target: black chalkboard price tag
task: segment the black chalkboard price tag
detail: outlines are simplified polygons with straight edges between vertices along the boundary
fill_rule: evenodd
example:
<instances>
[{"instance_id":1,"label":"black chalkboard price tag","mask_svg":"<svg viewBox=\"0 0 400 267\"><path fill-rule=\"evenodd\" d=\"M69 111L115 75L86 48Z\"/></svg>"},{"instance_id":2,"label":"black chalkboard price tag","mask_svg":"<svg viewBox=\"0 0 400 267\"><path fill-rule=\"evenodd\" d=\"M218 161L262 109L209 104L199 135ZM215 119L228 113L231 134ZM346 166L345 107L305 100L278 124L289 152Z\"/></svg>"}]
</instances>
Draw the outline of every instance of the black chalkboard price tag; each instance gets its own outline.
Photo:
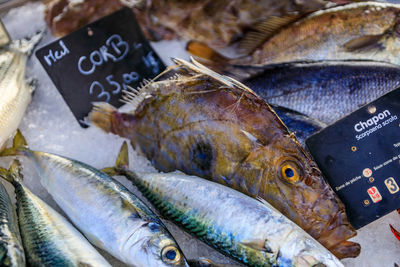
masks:
<instances>
[{"instance_id":1,"label":"black chalkboard price tag","mask_svg":"<svg viewBox=\"0 0 400 267\"><path fill-rule=\"evenodd\" d=\"M345 205L350 222L357 229L371 222L400 207L400 88L398 88L381 97L310 137L306 142L308 148L333 189L338 195Z\"/></svg>"},{"instance_id":2,"label":"black chalkboard price tag","mask_svg":"<svg viewBox=\"0 0 400 267\"><path fill-rule=\"evenodd\" d=\"M68 105L74 115L82 127L87 127L83 121L92 108L92 102L106 101L116 107L121 106L120 97L127 86L138 87L143 79L151 79L164 70L165 66L159 57L153 50L141 31L139 26L133 14L129 8L125 8L86 26L69 35L47 45L36 52L36 56L39 60Z\"/></svg>"}]
</instances>

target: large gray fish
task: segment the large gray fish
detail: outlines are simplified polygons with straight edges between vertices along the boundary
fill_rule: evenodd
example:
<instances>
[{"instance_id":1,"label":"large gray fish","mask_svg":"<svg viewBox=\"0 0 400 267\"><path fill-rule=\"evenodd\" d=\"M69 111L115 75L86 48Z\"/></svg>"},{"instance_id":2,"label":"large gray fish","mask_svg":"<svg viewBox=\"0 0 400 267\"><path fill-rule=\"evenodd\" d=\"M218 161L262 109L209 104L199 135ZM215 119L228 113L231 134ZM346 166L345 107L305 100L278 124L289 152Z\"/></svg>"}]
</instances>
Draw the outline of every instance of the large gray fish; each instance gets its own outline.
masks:
<instances>
[{"instance_id":1,"label":"large gray fish","mask_svg":"<svg viewBox=\"0 0 400 267\"><path fill-rule=\"evenodd\" d=\"M249 266L339 266L343 266L338 259L303 230L280 213L268 203L259 201L230 188L195 176L186 175L180 172L138 174L128 169L128 156L127 143L124 142L115 168L106 170L113 174L118 173L124 175L135 184L150 201L168 218L179 224L186 230L201 240L225 254L243 262Z\"/></svg>"},{"instance_id":2,"label":"large gray fish","mask_svg":"<svg viewBox=\"0 0 400 267\"><path fill-rule=\"evenodd\" d=\"M7 266L14 267L25 266L25 256L21 239L18 224L18 219L9 196L5 188L0 181L0 266Z\"/></svg>"},{"instance_id":3,"label":"large gray fish","mask_svg":"<svg viewBox=\"0 0 400 267\"><path fill-rule=\"evenodd\" d=\"M20 172L20 166L18 161L14 161L9 170L0 168L0 177L12 183L16 191L17 208L21 233L29 266L52 267L112 267L67 220L30 191L22 182L22 175Z\"/></svg>"},{"instance_id":4,"label":"large gray fish","mask_svg":"<svg viewBox=\"0 0 400 267\"><path fill-rule=\"evenodd\" d=\"M279 65L272 65L266 69L263 73L243 82L269 103L282 106L299 112L328 124L332 123L354 111L360 107L376 99L400 85L400 67L388 63L369 61L324 61L320 62L291 63Z\"/></svg>"},{"instance_id":5,"label":"large gray fish","mask_svg":"<svg viewBox=\"0 0 400 267\"><path fill-rule=\"evenodd\" d=\"M25 140L19 131L14 139L14 146L3 151L1 155L23 155L28 157L35 163L41 178L41 183L74 224L88 239L91 243L108 252L116 258L130 266L141 267L155 266L159 267L176 266L188 266L184 257L175 241L158 217L141 201L121 184L104 173L81 162L49 153L30 150L27 146Z\"/></svg>"},{"instance_id":6,"label":"large gray fish","mask_svg":"<svg viewBox=\"0 0 400 267\"><path fill-rule=\"evenodd\" d=\"M5 30L0 22L0 148L8 138L10 138L17 129L27 107L31 100L31 96L36 86L35 80L31 79L27 80L25 75L27 56L32 52L37 43L41 40L42 32L35 34L30 39L18 40L8 43Z\"/></svg>"}]
</instances>

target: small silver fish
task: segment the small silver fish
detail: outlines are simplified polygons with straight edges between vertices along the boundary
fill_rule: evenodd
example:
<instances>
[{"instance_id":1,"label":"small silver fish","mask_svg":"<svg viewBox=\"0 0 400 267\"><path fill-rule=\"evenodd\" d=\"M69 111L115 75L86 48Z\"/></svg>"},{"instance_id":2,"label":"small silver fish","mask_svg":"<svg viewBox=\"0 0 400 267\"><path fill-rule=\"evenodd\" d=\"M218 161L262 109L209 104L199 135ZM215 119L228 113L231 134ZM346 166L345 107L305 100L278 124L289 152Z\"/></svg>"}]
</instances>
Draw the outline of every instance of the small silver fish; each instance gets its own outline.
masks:
<instances>
[{"instance_id":1,"label":"small silver fish","mask_svg":"<svg viewBox=\"0 0 400 267\"><path fill-rule=\"evenodd\" d=\"M175 241L159 218L141 201L121 184L106 174L81 162L49 153L30 150L27 146L26 141L18 130L14 140L14 147L4 150L0 155L25 155L35 163L41 178L41 183L73 223L88 239L94 245L106 251L129 266L141 267L158 266L188 266L183 254Z\"/></svg>"},{"instance_id":2,"label":"small silver fish","mask_svg":"<svg viewBox=\"0 0 400 267\"><path fill-rule=\"evenodd\" d=\"M122 174L135 184L142 192L158 209L163 215L177 223L204 242L225 254L243 262L249 266L334 266L343 266L338 259L303 230L279 212L265 201L258 201L228 187L194 176L186 175L180 172L138 174L128 169L128 160L127 145L124 141L115 169L106 167L105 171L114 174Z\"/></svg>"},{"instance_id":3,"label":"small silver fish","mask_svg":"<svg viewBox=\"0 0 400 267\"><path fill-rule=\"evenodd\" d=\"M0 168L0 177L12 183L16 191L17 208L21 233L29 266L34 266L63 267L67 266L74 267L112 267L67 220L30 191L22 182L22 176L20 172L20 166L19 162L15 160L12 164L9 170Z\"/></svg>"}]
</instances>

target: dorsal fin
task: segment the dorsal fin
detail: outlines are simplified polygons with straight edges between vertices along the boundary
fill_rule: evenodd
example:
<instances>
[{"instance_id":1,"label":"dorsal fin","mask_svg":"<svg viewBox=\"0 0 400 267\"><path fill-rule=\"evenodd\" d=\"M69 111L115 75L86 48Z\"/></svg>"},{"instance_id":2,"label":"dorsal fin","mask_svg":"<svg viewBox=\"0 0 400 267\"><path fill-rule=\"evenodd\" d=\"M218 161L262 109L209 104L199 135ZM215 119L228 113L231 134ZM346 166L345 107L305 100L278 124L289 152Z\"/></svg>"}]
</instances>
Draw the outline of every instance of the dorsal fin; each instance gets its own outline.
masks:
<instances>
[{"instance_id":1,"label":"dorsal fin","mask_svg":"<svg viewBox=\"0 0 400 267\"><path fill-rule=\"evenodd\" d=\"M150 85L155 82L161 77L167 73L177 68L179 66L170 66L151 80L145 79L141 82L139 88L134 88L129 86L128 85L126 90L123 90L123 94L121 99L119 100L122 102L126 104L130 104L133 108L132 112L136 109L141 102L147 97L150 96L148 89L149 85ZM168 78L168 80L175 79L179 78L179 74L175 74L174 76Z\"/></svg>"},{"instance_id":2,"label":"dorsal fin","mask_svg":"<svg viewBox=\"0 0 400 267\"><path fill-rule=\"evenodd\" d=\"M259 22L254 28L253 30L247 32L242 40L238 43L238 47L241 54L249 55L258 47L280 30L284 26L289 24L297 20L303 16L297 15L287 15L282 17L274 16L269 17L263 21Z\"/></svg>"},{"instance_id":3,"label":"dorsal fin","mask_svg":"<svg viewBox=\"0 0 400 267\"><path fill-rule=\"evenodd\" d=\"M366 35L359 37L353 39L343 44L344 49L349 52L366 52L384 50L385 48L381 41L385 37L385 33L381 34L375 35Z\"/></svg>"},{"instance_id":4,"label":"dorsal fin","mask_svg":"<svg viewBox=\"0 0 400 267\"><path fill-rule=\"evenodd\" d=\"M178 66L182 66L186 67L195 72L203 74L215 79L223 84L228 87L233 88L231 89L237 88L251 94L257 98L260 98L257 94L248 87L236 80L227 76L219 74L203 65L195 60L195 59L191 57L191 60L193 63L188 62L182 59L180 59L174 58L173 60Z\"/></svg>"}]
</instances>

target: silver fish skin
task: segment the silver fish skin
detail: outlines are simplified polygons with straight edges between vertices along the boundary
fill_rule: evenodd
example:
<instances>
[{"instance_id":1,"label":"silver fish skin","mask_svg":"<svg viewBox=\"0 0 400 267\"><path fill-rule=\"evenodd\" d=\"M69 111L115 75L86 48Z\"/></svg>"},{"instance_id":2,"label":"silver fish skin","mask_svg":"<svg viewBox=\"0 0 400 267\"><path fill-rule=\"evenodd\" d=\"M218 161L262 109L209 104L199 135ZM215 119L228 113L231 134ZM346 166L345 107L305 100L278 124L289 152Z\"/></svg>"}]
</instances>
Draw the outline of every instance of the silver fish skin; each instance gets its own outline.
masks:
<instances>
[{"instance_id":1,"label":"silver fish skin","mask_svg":"<svg viewBox=\"0 0 400 267\"><path fill-rule=\"evenodd\" d=\"M299 112L327 124L331 124L368 103L391 91L400 85L400 67L389 63L369 61L323 61L319 62L303 62L274 65L267 67L263 73L243 82L270 104L282 106Z\"/></svg>"},{"instance_id":2,"label":"silver fish skin","mask_svg":"<svg viewBox=\"0 0 400 267\"><path fill-rule=\"evenodd\" d=\"M120 183L104 173L84 163L46 152L33 151L26 147L26 141L18 130L14 140L14 147L4 150L0 155L25 155L33 161L39 173L41 183L72 222L87 238L94 245L106 251L129 266L146 267L188 266L185 259L176 242L160 220L146 205Z\"/></svg>"},{"instance_id":3,"label":"silver fish skin","mask_svg":"<svg viewBox=\"0 0 400 267\"><path fill-rule=\"evenodd\" d=\"M25 250L29 266L47 266L55 267L74 266L79 267L83 266L90 267L112 267L89 243L66 219L30 191L21 181L20 167L18 162L14 161L8 173L6 169L1 169L1 177L12 183L15 188L20 229Z\"/></svg>"},{"instance_id":4,"label":"silver fish skin","mask_svg":"<svg viewBox=\"0 0 400 267\"><path fill-rule=\"evenodd\" d=\"M337 258L305 232L266 202L262 203L228 187L194 176L189 176L179 172L172 173L132 175L128 175L155 206L169 218L179 223L202 240L226 254L242 261L250 266L313 266L319 264L327 266L343 266ZM258 253L265 258L253 257ZM192 230L197 227L198 233ZM259 246L259 251L253 248Z\"/></svg>"},{"instance_id":5,"label":"silver fish skin","mask_svg":"<svg viewBox=\"0 0 400 267\"><path fill-rule=\"evenodd\" d=\"M19 229L17 216L12 204L11 200L5 188L1 182L0 184L0 266L7 266L14 267L25 266L25 256L22 243L20 234Z\"/></svg>"},{"instance_id":6,"label":"silver fish skin","mask_svg":"<svg viewBox=\"0 0 400 267\"><path fill-rule=\"evenodd\" d=\"M343 266L337 258L302 229L284 216L264 200L259 201L228 187L194 176L190 176L178 171L169 173L136 173L128 169L127 145L125 141L122 147L115 168L105 168L111 174L122 174L135 184L151 203L167 218L179 224L190 233L196 236L201 240L225 254L243 262L249 266L330 266Z\"/></svg>"}]
</instances>

